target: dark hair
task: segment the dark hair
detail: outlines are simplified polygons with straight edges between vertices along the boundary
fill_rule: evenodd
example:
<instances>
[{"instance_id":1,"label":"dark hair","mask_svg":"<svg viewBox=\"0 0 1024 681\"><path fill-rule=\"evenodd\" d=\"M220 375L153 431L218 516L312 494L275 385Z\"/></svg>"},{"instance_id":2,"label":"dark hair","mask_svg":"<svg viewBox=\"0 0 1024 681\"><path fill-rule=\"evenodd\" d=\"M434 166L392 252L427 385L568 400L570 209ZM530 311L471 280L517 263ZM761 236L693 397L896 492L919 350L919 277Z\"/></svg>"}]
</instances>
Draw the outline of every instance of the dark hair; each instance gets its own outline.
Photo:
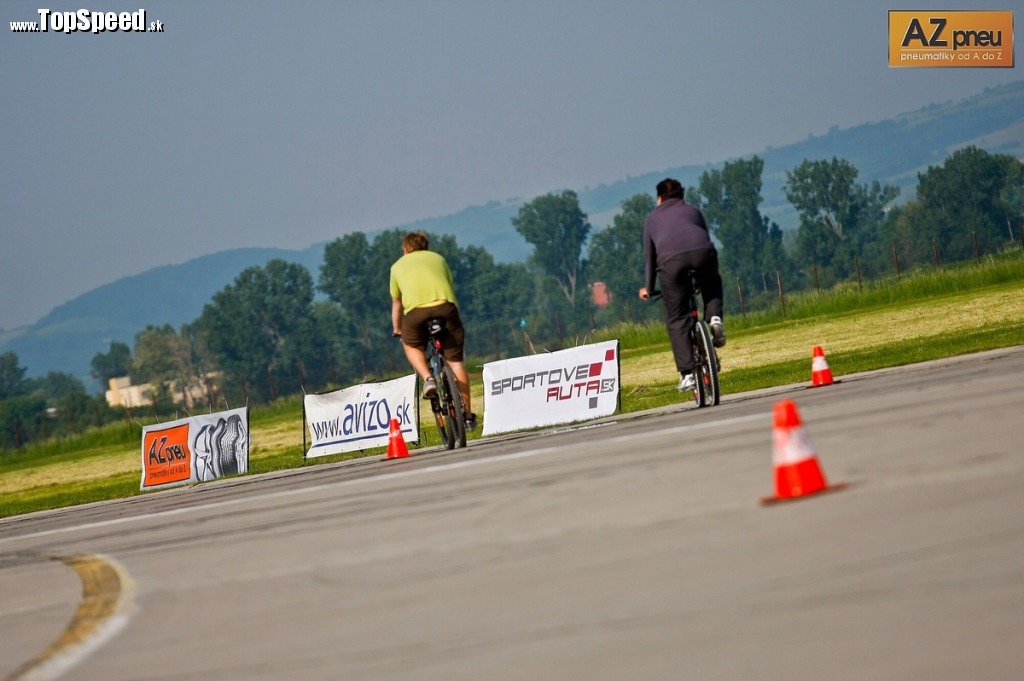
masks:
<instances>
[{"instance_id":1,"label":"dark hair","mask_svg":"<svg viewBox=\"0 0 1024 681\"><path fill-rule=\"evenodd\" d=\"M403 246L407 251L412 252L422 250L427 250L429 246L429 240L426 234L421 231L407 233L403 239Z\"/></svg>"},{"instance_id":2,"label":"dark hair","mask_svg":"<svg viewBox=\"0 0 1024 681\"><path fill-rule=\"evenodd\" d=\"M665 200L676 198L683 199L684 195L684 190L681 184L678 180L671 178L666 178L657 184L656 190L658 198Z\"/></svg>"}]
</instances>

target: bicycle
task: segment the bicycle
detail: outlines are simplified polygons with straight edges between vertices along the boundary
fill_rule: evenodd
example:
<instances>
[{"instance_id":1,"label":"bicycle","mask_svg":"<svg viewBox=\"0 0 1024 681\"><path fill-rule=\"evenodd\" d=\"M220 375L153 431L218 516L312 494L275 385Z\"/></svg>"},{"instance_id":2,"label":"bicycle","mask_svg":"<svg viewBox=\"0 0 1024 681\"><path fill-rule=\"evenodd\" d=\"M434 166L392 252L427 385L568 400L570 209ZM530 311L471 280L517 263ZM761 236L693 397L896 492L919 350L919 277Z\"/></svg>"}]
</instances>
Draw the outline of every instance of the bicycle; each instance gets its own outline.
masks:
<instances>
[{"instance_id":1,"label":"bicycle","mask_svg":"<svg viewBox=\"0 0 1024 681\"><path fill-rule=\"evenodd\" d=\"M695 385L693 391L694 399L697 407L714 406L720 404L719 362L710 328L706 321L699 319L698 297L700 289L695 270L689 273L691 281L690 311L693 321L689 333L694 355L694 371ZM657 290L649 297L653 301L662 294Z\"/></svg>"},{"instance_id":2,"label":"bicycle","mask_svg":"<svg viewBox=\"0 0 1024 681\"><path fill-rule=\"evenodd\" d=\"M436 423L443 445L450 450L456 447L465 447L467 442L467 432L464 401L457 384L454 374L444 358L442 338L445 322L443 318L432 318L427 321L426 328L428 333L427 352L427 362L436 384L437 394L429 399Z\"/></svg>"}]
</instances>

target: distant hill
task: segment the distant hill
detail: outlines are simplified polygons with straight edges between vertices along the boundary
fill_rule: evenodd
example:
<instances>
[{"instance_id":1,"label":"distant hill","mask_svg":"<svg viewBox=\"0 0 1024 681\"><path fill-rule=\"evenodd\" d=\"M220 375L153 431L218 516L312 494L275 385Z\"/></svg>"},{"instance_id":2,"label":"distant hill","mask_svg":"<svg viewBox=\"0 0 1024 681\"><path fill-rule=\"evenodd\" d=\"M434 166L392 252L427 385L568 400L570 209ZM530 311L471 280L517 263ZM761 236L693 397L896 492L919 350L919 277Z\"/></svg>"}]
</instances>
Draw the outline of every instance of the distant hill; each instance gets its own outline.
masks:
<instances>
[{"instance_id":1,"label":"distant hill","mask_svg":"<svg viewBox=\"0 0 1024 681\"><path fill-rule=\"evenodd\" d=\"M99 391L101 387L90 376L91 359L98 353L108 351L111 341L121 341L132 345L136 334L150 324L157 325L170 324L176 328L197 318L215 293L231 283L242 270L255 265L261 266L276 258L305 265L316 278L323 257L324 243L300 251L264 248L235 249L196 258L182 264L162 266L103 285L55 308L35 324L16 335L8 333L9 338L0 347L0 352L14 351L30 376L44 375L50 371L61 371L77 376L91 389Z\"/></svg>"},{"instance_id":2,"label":"distant hill","mask_svg":"<svg viewBox=\"0 0 1024 681\"><path fill-rule=\"evenodd\" d=\"M248 266L263 265L274 257L303 265L317 278L325 243L298 250L242 248L208 255L181 264L164 266L99 287L56 308L31 327L0 333L0 352L14 351L31 377L58 370L78 376L92 389L99 390L89 375L91 358L107 350L112 339L132 344L135 334L150 324L179 326L200 316L204 304ZM889 120L840 129L790 145L753 152L765 160L762 212L786 229L796 226L796 215L782 192L786 172L805 160L844 158L860 169L859 182L879 181L901 187L901 201L912 198L918 173L943 162L954 150L973 144L992 153L1004 153L1024 159L1024 80L990 89L965 100L933 104ZM528 197L470 207L451 215L421 220L397 227L403 230L422 229L433 233L454 235L460 245L476 245L487 249L500 263L524 261L532 249L509 223ZM667 176L677 177L686 187L696 186L701 173L721 165L677 166L590 188L576 189L582 207L597 229L608 225L624 200L638 193L652 193L656 182Z\"/></svg>"}]
</instances>

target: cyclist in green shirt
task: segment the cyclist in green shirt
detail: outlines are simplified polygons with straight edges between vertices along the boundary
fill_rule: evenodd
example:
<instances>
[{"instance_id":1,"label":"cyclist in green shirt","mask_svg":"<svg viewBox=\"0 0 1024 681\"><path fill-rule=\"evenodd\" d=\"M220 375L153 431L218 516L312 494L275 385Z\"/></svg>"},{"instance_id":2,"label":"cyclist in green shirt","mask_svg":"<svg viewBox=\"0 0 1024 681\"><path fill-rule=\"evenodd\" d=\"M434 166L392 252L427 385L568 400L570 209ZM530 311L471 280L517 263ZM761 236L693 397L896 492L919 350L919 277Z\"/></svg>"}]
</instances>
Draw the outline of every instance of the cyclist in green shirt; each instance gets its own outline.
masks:
<instances>
[{"instance_id":1,"label":"cyclist in green shirt","mask_svg":"<svg viewBox=\"0 0 1024 681\"><path fill-rule=\"evenodd\" d=\"M427 340L426 323L430 318L439 317L445 319L444 344L445 359L453 372L466 409L466 427L474 430L477 424L476 415L471 411L469 378L464 363L464 330L459 313L450 268L442 255L428 250L429 242L427 235L421 231L406 234L403 240L403 256L392 265L390 272L390 291L392 298L392 319L394 335L401 336L405 353L410 364L423 381L423 398L428 399L436 395L436 385L428 367L425 353Z\"/></svg>"}]
</instances>

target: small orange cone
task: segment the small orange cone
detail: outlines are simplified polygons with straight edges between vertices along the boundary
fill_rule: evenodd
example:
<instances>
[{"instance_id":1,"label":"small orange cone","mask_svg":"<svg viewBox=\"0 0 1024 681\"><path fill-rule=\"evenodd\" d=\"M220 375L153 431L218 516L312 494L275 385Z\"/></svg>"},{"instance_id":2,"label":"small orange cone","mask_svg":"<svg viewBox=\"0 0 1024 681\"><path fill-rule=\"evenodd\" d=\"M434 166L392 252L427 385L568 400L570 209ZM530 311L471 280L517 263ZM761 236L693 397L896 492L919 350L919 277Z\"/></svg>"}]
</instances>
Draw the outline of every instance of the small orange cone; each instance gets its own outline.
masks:
<instances>
[{"instance_id":1,"label":"small orange cone","mask_svg":"<svg viewBox=\"0 0 1024 681\"><path fill-rule=\"evenodd\" d=\"M803 425L794 402L787 399L775 404L773 416L773 457L775 484L775 496L761 499L763 504L796 499L801 497L845 488L846 483L829 486L820 468L813 445Z\"/></svg>"},{"instance_id":2,"label":"small orange cone","mask_svg":"<svg viewBox=\"0 0 1024 681\"><path fill-rule=\"evenodd\" d=\"M402 435L400 423L397 418L393 418L390 422L389 431L389 440L387 454L387 459L402 458L410 456L404 439Z\"/></svg>"},{"instance_id":3,"label":"small orange cone","mask_svg":"<svg viewBox=\"0 0 1024 681\"><path fill-rule=\"evenodd\" d=\"M813 349L812 356L812 387L816 387L830 385L833 383L833 377L821 347L816 345Z\"/></svg>"}]
</instances>

